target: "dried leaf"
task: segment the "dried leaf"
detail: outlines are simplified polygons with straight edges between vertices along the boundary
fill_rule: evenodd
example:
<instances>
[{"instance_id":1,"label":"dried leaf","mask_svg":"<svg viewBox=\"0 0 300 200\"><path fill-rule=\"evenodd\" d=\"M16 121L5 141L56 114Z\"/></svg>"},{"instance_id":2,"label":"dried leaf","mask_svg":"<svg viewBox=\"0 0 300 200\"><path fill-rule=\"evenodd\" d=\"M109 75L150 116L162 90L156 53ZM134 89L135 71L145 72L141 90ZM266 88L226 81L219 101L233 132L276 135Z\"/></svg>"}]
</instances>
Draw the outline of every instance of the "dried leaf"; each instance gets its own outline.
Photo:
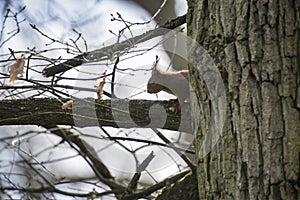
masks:
<instances>
[{"instance_id":1,"label":"dried leaf","mask_svg":"<svg viewBox=\"0 0 300 200\"><path fill-rule=\"evenodd\" d=\"M100 101L102 98L103 92L103 88L106 82L106 70L103 74L104 76L102 80L99 84L97 88L97 98L98 96L97 100Z\"/></svg>"},{"instance_id":2,"label":"dried leaf","mask_svg":"<svg viewBox=\"0 0 300 200\"><path fill-rule=\"evenodd\" d=\"M70 100L62 104L61 108L63 109L61 110L64 110L71 106L73 102L72 96L71 98L70 96Z\"/></svg>"},{"instance_id":3,"label":"dried leaf","mask_svg":"<svg viewBox=\"0 0 300 200\"><path fill-rule=\"evenodd\" d=\"M15 80L17 80L19 75L21 76L23 75L23 71L25 63L25 59L23 58L19 59L18 58L14 64L10 66L10 82L13 83L14 83Z\"/></svg>"}]
</instances>

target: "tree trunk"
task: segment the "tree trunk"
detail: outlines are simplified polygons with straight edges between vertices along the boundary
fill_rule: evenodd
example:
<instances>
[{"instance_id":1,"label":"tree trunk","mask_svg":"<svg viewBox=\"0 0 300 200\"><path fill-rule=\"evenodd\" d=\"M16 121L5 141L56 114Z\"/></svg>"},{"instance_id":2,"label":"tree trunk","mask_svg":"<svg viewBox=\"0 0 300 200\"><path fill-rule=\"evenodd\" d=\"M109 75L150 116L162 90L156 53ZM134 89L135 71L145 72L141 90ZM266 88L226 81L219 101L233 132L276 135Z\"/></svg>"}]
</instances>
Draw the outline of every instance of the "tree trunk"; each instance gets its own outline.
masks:
<instances>
[{"instance_id":1,"label":"tree trunk","mask_svg":"<svg viewBox=\"0 0 300 200\"><path fill-rule=\"evenodd\" d=\"M226 88L227 102L226 120L221 138L211 152L204 159L197 155L197 171L199 199L300 199L300 193L300 77L300 2L296 0L273 0L269 1L245 0L213 1L204 0L200 1L189 0L187 20L188 35L194 39L206 49L213 58L221 73ZM192 85L197 88L196 93L197 100L193 99L191 106L199 103L201 118L193 123L201 123L196 136L196 148L198 152L206 134L211 112L207 112L210 107L210 99L204 83L196 75L195 71L191 66L190 71ZM197 53L193 52L197 57Z\"/></svg>"}]
</instances>

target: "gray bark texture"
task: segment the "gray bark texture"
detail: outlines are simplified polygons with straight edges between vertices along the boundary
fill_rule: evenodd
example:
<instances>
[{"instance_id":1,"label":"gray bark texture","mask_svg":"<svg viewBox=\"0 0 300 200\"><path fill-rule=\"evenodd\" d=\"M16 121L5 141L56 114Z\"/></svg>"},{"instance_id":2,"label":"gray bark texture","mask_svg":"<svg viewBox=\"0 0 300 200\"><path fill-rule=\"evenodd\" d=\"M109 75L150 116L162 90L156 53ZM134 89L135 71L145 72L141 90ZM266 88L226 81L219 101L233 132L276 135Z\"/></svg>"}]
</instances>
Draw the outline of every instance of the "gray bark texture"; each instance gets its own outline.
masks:
<instances>
[{"instance_id":1,"label":"gray bark texture","mask_svg":"<svg viewBox=\"0 0 300 200\"><path fill-rule=\"evenodd\" d=\"M203 159L197 158L197 172L199 199L263 199L300 199L300 86L300 0L230 0L226 1L188 0L188 6L187 23L188 35L204 47L212 56L220 71L226 88L227 102L227 113L222 135L218 143L210 153ZM196 148L198 152L208 129L210 118L210 100L203 80L197 76L196 71L190 66L190 79L196 93L197 100L192 99L191 107L199 103L200 123L196 138Z\"/></svg>"}]
</instances>

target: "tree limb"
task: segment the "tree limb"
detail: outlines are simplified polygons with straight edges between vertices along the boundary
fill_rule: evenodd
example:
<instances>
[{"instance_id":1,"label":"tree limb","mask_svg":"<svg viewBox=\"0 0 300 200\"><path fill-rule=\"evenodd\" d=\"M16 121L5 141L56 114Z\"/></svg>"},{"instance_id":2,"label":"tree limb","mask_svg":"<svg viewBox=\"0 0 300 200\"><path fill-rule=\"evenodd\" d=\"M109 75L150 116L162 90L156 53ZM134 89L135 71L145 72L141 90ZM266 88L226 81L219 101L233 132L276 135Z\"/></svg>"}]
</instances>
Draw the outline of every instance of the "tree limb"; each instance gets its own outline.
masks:
<instances>
[{"instance_id":1,"label":"tree limb","mask_svg":"<svg viewBox=\"0 0 300 200\"><path fill-rule=\"evenodd\" d=\"M66 102L67 100L60 100L53 98L33 98L29 99L7 100L0 101L0 125L37 125L45 127L54 127L57 125L68 125L80 127L97 126L108 126L118 128L160 128L191 133L191 124L190 109L188 104L184 104L182 107L181 114L175 114L172 110L174 103L173 101L160 101L138 100L119 99L107 100L103 100L98 103L93 99L78 99L74 98L73 107L65 110L61 109L62 102ZM162 127L154 127L159 123L161 123L162 119L156 118L164 115L166 115L165 123L160 126ZM151 113L155 113L151 120L149 114L149 108ZM126 111L126 104L129 108Z\"/></svg>"}]
</instances>

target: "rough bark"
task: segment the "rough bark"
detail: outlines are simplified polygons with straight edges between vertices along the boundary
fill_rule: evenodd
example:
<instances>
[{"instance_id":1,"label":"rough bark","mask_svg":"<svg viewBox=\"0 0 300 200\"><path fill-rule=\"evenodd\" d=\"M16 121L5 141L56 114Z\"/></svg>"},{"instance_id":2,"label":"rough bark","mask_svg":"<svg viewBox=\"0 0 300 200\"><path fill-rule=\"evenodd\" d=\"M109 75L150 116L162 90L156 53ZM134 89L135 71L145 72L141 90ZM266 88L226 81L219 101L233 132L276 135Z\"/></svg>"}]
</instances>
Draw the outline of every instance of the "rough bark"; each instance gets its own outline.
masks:
<instances>
[{"instance_id":1,"label":"rough bark","mask_svg":"<svg viewBox=\"0 0 300 200\"><path fill-rule=\"evenodd\" d=\"M119 99L107 100L103 100L98 103L93 99L75 99L73 103L73 110L72 107L62 111L62 102L67 102L66 98L61 101L57 99L51 98L43 98L41 99L35 98L30 99L8 100L0 100L0 125L36 125L46 127L54 127L57 125L68 125L81 127L92 126L107 126L119 128L147 127L152 128L163 128L171 130L179 130L189 132L191 132L189 105L185 104L182 108L182 113L174 113L172 110L175 103L174 101L160 101L134 100ZM149 124L156 125L155 120L150 118L149 112L156 114L153 116L166 116L166 123L161 127L149 126Z\"/></svg>"},{"instance_id":2,"label":"rough bark","mask_svg":"<svg viewBox=\"0 0 300 200\"><path fill-rule=\"evenodd\" d=\"M214 59L221 72L227 91L227 120L224 126L222 137L217 145L205 159L197 159L199 199L300 199L300 193L300 102L300 10L300 2L284 0L258 1L254 0L204 1L188 0L189 8L187 19L188 35L201 44L210 54ZM191 81L199 101L201 114L200 125L196 138L196 147L198 152L210 122L209 99L204 82L196 76L195 70L191 69ZM198 103L192 102L191 107Z\"/></svg>"}]
</instances>

